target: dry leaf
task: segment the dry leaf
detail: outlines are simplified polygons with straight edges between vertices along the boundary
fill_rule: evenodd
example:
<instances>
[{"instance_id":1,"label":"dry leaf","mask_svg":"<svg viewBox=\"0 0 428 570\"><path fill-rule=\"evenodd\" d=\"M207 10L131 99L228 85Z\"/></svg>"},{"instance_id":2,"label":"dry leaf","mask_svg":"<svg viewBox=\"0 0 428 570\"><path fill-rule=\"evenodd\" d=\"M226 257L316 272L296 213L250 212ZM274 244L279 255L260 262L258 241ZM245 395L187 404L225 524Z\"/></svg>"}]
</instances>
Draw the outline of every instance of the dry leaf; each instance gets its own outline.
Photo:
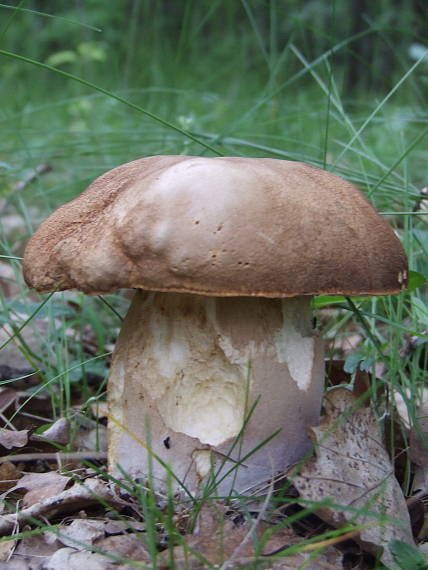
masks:
<instances>
[{"instance_id":1,"label":"dry leaf","mask_svg":"<svg viewBox=\"0 0 428 570\"><path fill-rule=\"evenodd\" d=\"M420 402L416 412L416 419L411 426L410 433L410 451L411 458L416 467L412 491L422 491L428 494L428 389L424 388L420 394ZM409 418L409 424L413 423ZM408 398L412 398L411 393Z\"/></svg>"},{"instance_id":2,"label":"dry leaf","mask_svg":"<svg viewBox=\"0 0 428 570\"><path fill-rule=\"evenodd\" d=\"M317 514L330 525L338 527L350 522L360 525L371 525L360 531L359 542L365 550L377 555L384 548L382 561L387 565L393 562L392 556L386 546L393 538L414 545L408 511L402 491L394 475L393 467L384 446L375 414L370 407L356 407L356 398L348 389L338 388L329 392L325 399L325 414L320 425L309 429L310 436L316 447L317 457L303 465L298 475L289 475L302 498L311 501L332 500L338 507L324 507L317 510ZM351 507L353 511L341 509L340 506ZM394 519L394 522L383 520L384 516ZM356 510L361 513L357 517Z\"/></svg>"},{"instance_id":3,"label":"dry leaf","mask_svg":"<svg viewBox=\"0 0 428 570\"><path fill-rule=\"evenodd\" d=\"M13 557L12 559L11 559L7 562L0 562L0 570L29 570L27 563L19 559Z\"/></svg>"},{"instance_id":4,"label":"dry leaf","mask_svg":"<svg viewBox=\"0 0 428 570\"><path fill-rule=\"evenodd\" d=\"M146 550L141 541L134 535L123 535L104 538L97 540L93 546L107 554L105 556L98 553L94 553L84 550L79 550L69 547L59 549L52 556L43 566L43 570L81 570L85 569L96 570L130 570L133 566L129 564L120 564L113 558L119 556L130 560L144 563L141 567L145 567L149 568L150 560ZM112 559L107 555L112 554Z\"/></svg>"},{"instance_id":5,"label":"dry leaf","mask_svg":"<svg viewBox=\"0 0 428 570\"><path fill-rule=\"evenodd\" d=\"M330 342L334 351L339 351L345 356L352 353L356 351L364 339L359 333L357 333L350 335L350 334L339 336L341 335L335 335L334 340Z\"/></svg>"},{"instance_id":6,"label":"dry leaf","mask_svg":"<svg viewBox=\"0 0 428 570\"><path fill-rule=\"evenodd\" d=\"M26 562L19 559L13 558L7 562L0 562L0 570L29 570L29 568Z\"/></svg>"},{"instance_id":7,"label":"dry leaf","mask_svg":"<svg viewBox=\"0 0 428 570\"><path fill-rule=\"evenodd\" d=\"M106 401L98 401L91 404L91 409L92 413L95 418L100 419L107 418L108 416L109 411L108 409L108 405Z\"/></svg>"},{"instance_id":8,"label":"dry leaf","mask_svg":"<svg viewBox=\"0 0 428 570\"><path fill-rule=\"evenodd\" d=\"M68 419L64 418L61 418L56 421L47 429L41 434L36 436L39 439L48 439L49 441L57 443L61 445L67 445L70 441L70 423Z\"/></svg>"},{"instance_id":9,"label":"dry leaf","mask_svg":"<svg viewBox=\"0 0 428 570\"><path fill-rule=\"evenodd\" d=\"M8 461L0 464L0 493L4 492L16 486L17 480L21 478L22 473L16 466L16 465Z\"/></svg>"},{"instance_id":10,"label":"dry leaf","mask_svg":"<svg viewBox=\"0 0 428 570\"><path fill-rule=\"evenodd\" d=\"M24 475L20 480L15 487L15 489L25 489L27 492L23 499L23 504L25 508L29 507L59 494L73 481L70 477L63 476L53 471L43 473L32 473Z\"/></svg>"},{"instance_id":11,"label":"dry leaf","mask_svg":"<svg viewBox=\"0 0 428 570\"><path fill-rule=\"evenodd\" d=\"M0 561L4 561L2 562L8 561L12 554L16 546L16 540L9 540L4 542L0 543Z\"/></svg>"},{"instance_id":12,"label":"dry leaf","mask_svg":"<svg viewBox=\"0 0 428 570\"><path fill-rule=\"evenodd\" d=\"M85 569L96 570L117 570L117 565L113 563L113 561L99 554L86 551L77 551L72 548L67 547L57 550L45 565L43 570L81 570Z\"/></svg>"},{"instance_id":13,"label":"dry leaf","mask_svg":"<svg viewBox=\"0 0 428 570\"><path fill-rule=\"evenodd\" d=\"M122 501L114 494L109 485L94 477L86 480L83 484L75 482L72 487L61 492L56 495L50 496L40 502L11 514L0 516L0 536L9 533L16 525L29 519L42 517L48 519L60 514L64 514L78 511L101 501L115 507L120 508L127 504Z\"/></svg>"},{"instance_id":14,"label":"dry leaf","mask_svg":"<svg viewBox=\"0 0 428 570\"><path fill-rule=\"evenodd\" d=\"M393 397L397 412L405 428L410 429L412 426L412 418L410 417L408 408L416 403L416 417L426 417L428 414L428 388L424 388L419 391L417 395L413 394L409 389L405 389L402 393L397 390L393 390Z\"/></svg>"},{"instance_id":15,"label":"dry leaf","mask_svg":"<svg viewBox=\"0 0 428 570\"><path fill-rule=\"evenodd\" d=\"M38 534L40 535L27 536L20 540L12 558L11 561L18 559L21 561L25 561L27 565L26 568L30 568L32 570L42 570L47 560L61 547L60 542L49 540L46 534Z\"/></svg>"},{"instance_id":16,"label":"dry leaf","mask_svg":"<svg viewBox=\"0 0 428 570\"><path fill-rule=\"evenodd\" d=\"M149 555L141 538L134 534L125 534L119 535L111 536L97 540L94 544L94 546L104 552L110 553L134 561L139 561L149 563L150 559Z\"/></svg>"},{"instance_id":17,"label":"dry leaf","mask_svg":"<svg viewBox=\"0 0 428 570\"><path fill-rule=\"evenodd\" d=\"M85 451L107 451L107 429L104 425L99 425L92 429L81 429L77 434L74 439L74 443L76 447L80 450Z\"/></svg>"},{"instance_id":18,"label":"dry leaf","mask_svg":"<svg viewBox=\"0 0 428 570\"><path fill-rule=\"evenodd\" d=\"M415 397L408 388L401 393L396 390L393 393L394 402L403 426L409 434L410 446L410 457L415 466L415 471L412 486L412 492L417 493L428 494L428 388L422 388ZM412 405L415 409L414 416L408 412Z\"/></svg>"},{"instance_id":19,"label":"dry leaf","mask_svg":"<svg viewBox=\"0 0 428 570\"><path fill-rule=\"evenodd\" d=\"M146 528L144 523L138 521L132 520L126 522L123 520L110 520L108 519L103 521L104 527L104 531L107 536L125 534L130 532L134 532L138 533L145 532Z\"/></svg>"},{"instance_id":20,"label":"dry leaf","mask_svg":"<svg viewBox=\"0 0 428 570\"><path fill-rule=\"evenodd\" d=\"M84 545L93 544L96 540L105 537L104 528L104 522L100 520L74 519L69 526L61 526L60 535L58 538L62 544L80 550L84 548ZM80 547L78 543L83 544Z\"/></svg>"},{"instance_id":21,"label":"dry leaf","mask_svg":"<svg viewBox=\"0 0 428 570\"><path fill-rule=\"evenodd\" d=\"M72 548L76 550L84 550L86 545L94 545L98 551L106 552L136 561L144 561L149 562L149 558L143 542L136 534L128 534L131 527L121 521L93 519L74 519L69 526L62 526L59 532L58 540L64 545ZM142 529L144 526L134 520L132 528Z\"/></svg>"},{"instance_id":22,"label":"dry leaf","mask_svg":"<svg viewBox=\"0 0 428 570\"><path fill-rule=\"evenodd\" d=\"M0 431L0 444L7 449L17 448L24 447L28 442L28 434L29 430L23 430L17 431L9 430L2 428Z\"/></svg>"},{"instance_id":23,"label":"dry leaf","mask_svg":"<svg viewBox=\"0 0 428 570\"><path fill-rule=\"evenodd\" d=\"M269 527L265 525L257 525L253 532L248 523L237 526L231 520L224 517L224 508L211 502L204 505L199 516L197 529L194 534L185 536L186 546L175 546L173 553L176 570L184 570L189 568L193 570L207 568L201 561L201 556L212 565L221 565L223 569L232 570L249 564L255 560L256 552L254 542L254 533L259 539ZM268 556L294 545L300 543L302 539L296 535L291 528L281 528L271 534L263 549L263 553L257 556L258 567L268 567L272 569L293 570L299 567L306 562L305 568L312 570L336 570L341 567L342 554L332 548L327 549L313 561L309 562L311 554L301 553L290 556L284 556L283 560L272 559ZM159 565L162 570L169 568L169 561L170 553L166 551L159 556ZM317 560L321 562L322 558L322 565L318 565Z\"/></svg>"}]
</instances>

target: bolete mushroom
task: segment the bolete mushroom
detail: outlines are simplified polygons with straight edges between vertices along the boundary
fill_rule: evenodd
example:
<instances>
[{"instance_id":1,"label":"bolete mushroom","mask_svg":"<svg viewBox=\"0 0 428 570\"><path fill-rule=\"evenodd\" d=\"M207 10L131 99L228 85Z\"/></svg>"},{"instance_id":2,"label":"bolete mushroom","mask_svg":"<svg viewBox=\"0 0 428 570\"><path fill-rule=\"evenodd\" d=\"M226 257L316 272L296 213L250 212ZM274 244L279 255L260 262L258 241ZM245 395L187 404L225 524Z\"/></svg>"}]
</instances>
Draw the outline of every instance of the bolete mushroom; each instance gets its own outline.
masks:
<instances>
[{"instance_id":1,"label":"bolete mushroom","mask_svg":"<svg viewBox=\"0 0 428 570\"><path fill-rule=\"evenodd\" d=\"M132 477L147 477L149 470L156 489L164 489L169 465L176 478L171 482L176 490L181 482L193 492L215 472L220 492L228 492L232 486L241 493L275 475L303 457L310 447L305 426L318 424L324 383L323 345L312 325L311 296L319 294L378 295L397 293L406 286L407 260L396 235L353 184L322 170L302 163L267 158L156 156L129 162L104 174L76 199L59 208L41 226L26 247L23 272L28 285L42 292L75 288L89 294L109 293L124 287L137 289L118 340L109 377L109 465L112 473L126 472Z\"/></svg>"}]
</instances>

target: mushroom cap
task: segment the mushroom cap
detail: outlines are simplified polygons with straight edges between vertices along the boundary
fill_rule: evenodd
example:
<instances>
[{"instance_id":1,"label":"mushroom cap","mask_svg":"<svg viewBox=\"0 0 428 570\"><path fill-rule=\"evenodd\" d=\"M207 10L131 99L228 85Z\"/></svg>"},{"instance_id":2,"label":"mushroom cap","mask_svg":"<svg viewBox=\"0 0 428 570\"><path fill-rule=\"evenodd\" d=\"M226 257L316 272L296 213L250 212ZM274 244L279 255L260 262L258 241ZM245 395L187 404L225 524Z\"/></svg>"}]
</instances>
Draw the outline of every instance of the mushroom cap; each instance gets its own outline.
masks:
<instances>
[{"instance_id":1,"label":"mushroom cap","mask_svg":"<svg viewBox=\"0 0 428 570\"><path fill-rule=\"evenodd\" d=\"M353 184L318 168L303 163L266 158L163 156L152 156L121 165L98 178L77 198L59 208L43 223L27 245L24 258L24 276L28 285L42 292L69 289L77 289L90 294L108 293L126 287L149 290L183 292L217 296L246 296L285 297L316 294L373 295L397 293L407 284L407 260L399 241L391 228Z\"/></svg>"}]
</instances>

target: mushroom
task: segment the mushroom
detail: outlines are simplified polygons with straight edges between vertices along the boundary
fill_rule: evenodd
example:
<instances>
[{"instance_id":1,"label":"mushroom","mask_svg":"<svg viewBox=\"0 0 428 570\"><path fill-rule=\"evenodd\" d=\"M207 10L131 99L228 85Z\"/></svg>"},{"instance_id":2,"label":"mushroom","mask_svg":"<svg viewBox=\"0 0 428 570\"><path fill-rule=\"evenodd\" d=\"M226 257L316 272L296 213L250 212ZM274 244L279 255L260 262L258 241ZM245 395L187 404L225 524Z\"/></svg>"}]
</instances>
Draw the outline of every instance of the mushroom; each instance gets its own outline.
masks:
<instances>
[{"instance_id":1,"label":"mushroom","mask_svg":"<svg viewBox=\"0 0 428 570\"><path fill-rule=\"evenodd\" d=\"M407 259L396 235L353 184L320 169L303 163L265 158L165 156L153 156L124 164L99 177L84 193L52 214L31 238L24 255L24 273L27 284L42 292L75 288L89 294L111 293L124 286L137 289L118 339L109 378L109 469L115 476L125 472L134 478L148 478L158 491L171 484L173 489L195 492L204 484L217 484L217 492L237 491L244 493L301 459L311 449L305 426L318 424L324 384L323 342L312 326L311 297L318 294L381 295L397 293L407 285Z\"/></svg>"}]
</instances>

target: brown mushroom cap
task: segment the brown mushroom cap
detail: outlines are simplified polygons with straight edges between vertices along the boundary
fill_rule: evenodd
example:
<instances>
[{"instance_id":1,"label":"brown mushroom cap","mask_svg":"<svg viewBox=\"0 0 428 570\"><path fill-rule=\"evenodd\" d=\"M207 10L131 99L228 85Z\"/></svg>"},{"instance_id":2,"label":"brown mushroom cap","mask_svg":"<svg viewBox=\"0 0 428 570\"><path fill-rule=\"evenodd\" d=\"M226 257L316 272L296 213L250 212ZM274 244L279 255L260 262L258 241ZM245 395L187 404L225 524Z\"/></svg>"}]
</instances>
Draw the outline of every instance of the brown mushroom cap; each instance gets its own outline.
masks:
<instances>
[{"instance_id":1,"label":"brown mushroom cap","mask_svg":"<svg viewBox=\"0 0 428 570\"><path fill-rule=\"evenodd\" d=\"M163 291L188 292L206 295L282 297L321 294L387 294L399 292L406 284L407 264L405 253L388 223L377 214L366 199L354 185L321 169L302 163L274 159L229 157L211 158L180 156L155 156L137 160L115 168L97 179L77 198L61 207L44 222L29 242L24 256L24 277L29 285L43 292L73 288L90 294L105 293L126 287Z\"/></svg>"}]
</instances>

